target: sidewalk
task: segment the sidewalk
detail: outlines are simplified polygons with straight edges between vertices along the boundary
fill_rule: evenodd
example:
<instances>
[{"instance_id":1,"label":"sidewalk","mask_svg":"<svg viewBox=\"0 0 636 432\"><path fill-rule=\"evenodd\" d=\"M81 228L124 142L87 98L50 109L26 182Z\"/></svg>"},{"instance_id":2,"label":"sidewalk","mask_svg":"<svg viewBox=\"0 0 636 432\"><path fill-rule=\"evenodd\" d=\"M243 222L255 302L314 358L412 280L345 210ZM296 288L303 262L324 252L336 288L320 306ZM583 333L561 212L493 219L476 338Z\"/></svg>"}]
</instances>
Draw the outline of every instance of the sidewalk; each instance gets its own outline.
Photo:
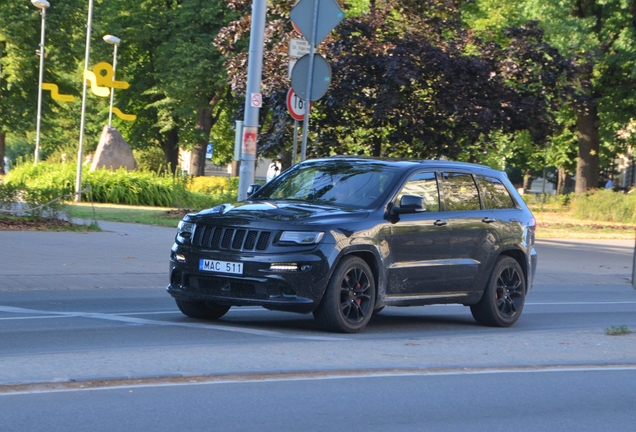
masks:
<instances>
[{"instance_id":1,"label":"sidewalk","mask_svg":"<svg viewBox=\"0 0 636 432\"><path fill-rule=\"evenodd\" d=\"M134 224L99 221L102 232L3 231L0 235L3 245L0 251L0 290L70 289L119 288L157 288L167 285L168 263L170 248L174 239L175 229L171 228Z\"/></svg>"}]
</instances>

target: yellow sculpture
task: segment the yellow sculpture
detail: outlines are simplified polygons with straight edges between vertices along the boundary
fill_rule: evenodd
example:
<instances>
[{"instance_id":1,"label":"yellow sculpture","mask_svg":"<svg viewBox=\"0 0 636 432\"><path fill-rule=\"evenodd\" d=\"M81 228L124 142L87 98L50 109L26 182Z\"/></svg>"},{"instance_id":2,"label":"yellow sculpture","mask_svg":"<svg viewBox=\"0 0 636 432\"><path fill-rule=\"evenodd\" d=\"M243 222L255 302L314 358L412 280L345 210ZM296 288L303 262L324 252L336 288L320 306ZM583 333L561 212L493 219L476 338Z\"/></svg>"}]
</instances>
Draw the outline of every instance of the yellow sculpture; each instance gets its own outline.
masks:
<instances>
[{"instance_id":1,"label":"yellow sculpture","mask_svg":"<svg viewBox=\"0 0 636 432\"><path fill-rule=\"evenodd\" d=\"M89 81L91 85L91 89L96 96L103 97L108 97L110 94L110 88L126 89L130 86L128 82L113 80L113 68L108 62L101 62L96 64L93 71L87 70L84 71L84 78ZM104 75L101 74L102 71L106 71Z\"/></svg>"},{"instance_id":2,"label":"yellow sculpture","mask_svg":"<svg viewBox=\"0 0 636 432\"><path fill-rule=\"evenodd\" d=\"M106 62L101 62L96 64L93 70L97 80L97 85L120 89L126 89L130 87L129 83L124 81L117 81L113 79L114 73L112 65ZM102 76L101 71L107 72Z\"/></svg>"},{"instance_id":3,"label":"yellow sculpture","mask_svg":"<svg viewBox=\"0 0 636 432\"><path fill-rule=\"evenodd\" d=\"M128 121L132 121L136 120L136 115L130 114L125 114L119 109L115 107L113 107L112 112L116 114L120 119Z\"/></svg>"},{"instance_id":4,"label":"yellow sculpture","mask_svg":"<svg viewBox=\"0 0 636 432\"><path fill-rule=\"evenodd\" d=\"M59 89L57 85L52 83L42 83L42 89L51 91L51 97L55 100L63 102L73 102L75 98L71 95L61 94L59 93Z\"/></svg>"},{"instance_id":5,"label":"yellow sculpture","mask_svg":"<svg viewBox=\"0 0 636 432\"><path fill-rule=\"evenodd\" d=\"M97 81L96 75L93 71L85 70L84 73L84 78L90 82L92 92L97 96L102 97L108 97L110 94L110 89L107 87L102 87L98 86Z\"/></svg>"},{"instance_id":6,"label":"yellow sculpture","mask_svg":"<svg viewBox=\"0 0 636 432\"><path fill-rule=\"evenodd\" d=\"M113 79L114 73L112 65L106 62L100 62L95 65L92 71L88 70L84 70L84 78L90 82L92 92L97 96L102 97L108 97L110 94L110 88L125 89L130 88L130 83L123 81L117 81ZM119 109L114 107L112 112L116 114L121 120L133 121L136 119L136 115L122 113ZM101 75L104 70L105 74Z\"/></svg>"}]
</instances>

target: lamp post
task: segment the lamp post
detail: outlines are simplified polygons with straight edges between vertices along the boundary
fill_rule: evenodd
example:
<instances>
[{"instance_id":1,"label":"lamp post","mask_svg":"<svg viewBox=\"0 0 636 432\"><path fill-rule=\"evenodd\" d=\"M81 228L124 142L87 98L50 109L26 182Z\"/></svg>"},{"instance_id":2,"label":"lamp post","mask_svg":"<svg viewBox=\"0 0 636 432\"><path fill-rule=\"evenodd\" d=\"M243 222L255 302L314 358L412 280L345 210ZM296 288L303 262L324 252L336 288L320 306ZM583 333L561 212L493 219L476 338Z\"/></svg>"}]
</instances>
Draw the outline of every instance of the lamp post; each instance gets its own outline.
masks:
<instances>
[{"instance_id":1,"label":"lamp post","mask_svg":"<svg viewBox=\"0 0 636 432\"><path fill-rule=\"evenodd\" d=\"M41 37L39 54L40 56L39 75L38 88L38 96L36 130L36 141L34 159L34 163L37 164L39 160L40 137L41 125L42 90L44 66L45 44L45 27L46 11L50 4L47 0L31 0L32 4L41 10L41 14L42 18L41 23Z\"/></svg>"},{"instance_id":2,"label":"lamp post","mask_svg":"<svg viewBox=\"0 0 636 432\"><path fill-rule=\"evenodd\" d=\"M82 74L83 85L82 99L79 141L77 163L77 169L75 191L76 193L75 202L81 202L82 179L83 147L84 141L85 119L87 92L86 80ZM93 7L93 0L89 0L88 10L87 29L85 60L84 70L82 72L83 75L89 66L92 19Z\"/></svg>"},{"instance_id":3,"label":"lamp post","mask_svg":"<svg viewBox=\"0 0 636 432\"><path fill-rule=\"evenodd\" d=\"M118 46L121 40L115 36L111 35L105 35L103 38L104 41L114 46L113 63L113 75L112 79L115 80L116 69L117 61L117 52ZM113 105L114 93L114 87L111 87L109 117L108 125L111 126L112 122Z\"/></svg>"}]
</instances>

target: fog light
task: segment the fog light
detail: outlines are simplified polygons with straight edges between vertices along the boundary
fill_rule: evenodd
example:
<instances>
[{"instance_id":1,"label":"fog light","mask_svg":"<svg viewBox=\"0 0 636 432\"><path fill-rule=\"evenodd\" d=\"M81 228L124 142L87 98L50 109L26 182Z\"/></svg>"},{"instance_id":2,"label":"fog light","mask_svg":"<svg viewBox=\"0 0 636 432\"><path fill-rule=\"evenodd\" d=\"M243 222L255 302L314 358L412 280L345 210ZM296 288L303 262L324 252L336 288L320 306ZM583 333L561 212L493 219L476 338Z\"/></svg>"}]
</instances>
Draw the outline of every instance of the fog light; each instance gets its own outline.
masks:
<instances>
[{"instance_id":1,"label":"fog light","mask_svg":"<svg viewBox=\"0 0 636 432\"><path fill-rule=\"evenodd\" d=\"M300 266L300 270L304 272L311 270L312 266L307 264Z\"/></svg>"},{"instance_id":2,"label":"fog light","mask_svg":"<svg viewBox=\"0 0 636 432\"><path fill-rule=\"evenodd\" d=\"M185 262L186 260L185 256L181 254L176 254L175 257L176 261L181 262Z\"/></svg>"},{"instance_id":3,"label":"fog light","mask_svg":"<svg viewBox=\"0 0 636 432\"><path fill-rule=\"evenodd\" d=\"M287 272L293 272L298 271L298 267L297 263L272 263L270 266L270 271Z\"/></svg>"}]
</instances>

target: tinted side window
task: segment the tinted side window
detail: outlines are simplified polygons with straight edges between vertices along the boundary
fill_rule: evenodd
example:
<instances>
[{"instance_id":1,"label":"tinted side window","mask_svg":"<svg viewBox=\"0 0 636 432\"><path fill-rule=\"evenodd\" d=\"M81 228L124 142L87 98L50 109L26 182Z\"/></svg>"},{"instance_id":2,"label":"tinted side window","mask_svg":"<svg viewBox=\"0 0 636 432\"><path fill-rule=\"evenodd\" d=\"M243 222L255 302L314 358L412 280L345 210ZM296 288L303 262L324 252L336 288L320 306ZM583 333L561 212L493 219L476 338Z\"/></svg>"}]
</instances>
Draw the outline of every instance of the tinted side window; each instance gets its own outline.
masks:
<instances>
[{"instance_id":1,"label":"tinted side window","mask_svg":"<svg viewBox=\"0 0 636 432\"><path fill-rule=\"evenodd\" d=\"M444 183L445 201L446 211L456 211L477 210L481 209L478 190L473 178L470 174L458 173L443 173Z\"/></svg>"},{"instance_id":2,"label":"tinted side window","mask_svg":"<svg viewBox=\"0 0 636 432\"><path fill-rule=\"evenodd\" d=\"M410 178L399 193L397 198L398 202L403 195L413 195L422 196L427 212L438 212L440 208L439 205L439 189L435 173L431 172L424 172L422 173L418 173Z\"/></svg>"},{"instance_id":3,"label":"tinted side window","mask_svg":"<svg viewBox=\"0 0 636 432\"><path fill-rule=\"evenodd\" d=\"M490 209L502 209L515 208L515 204L509 192L499 179L490 177L478 176L478 180L483 197L485 208Z\"/></svg>"}]
</instances>

